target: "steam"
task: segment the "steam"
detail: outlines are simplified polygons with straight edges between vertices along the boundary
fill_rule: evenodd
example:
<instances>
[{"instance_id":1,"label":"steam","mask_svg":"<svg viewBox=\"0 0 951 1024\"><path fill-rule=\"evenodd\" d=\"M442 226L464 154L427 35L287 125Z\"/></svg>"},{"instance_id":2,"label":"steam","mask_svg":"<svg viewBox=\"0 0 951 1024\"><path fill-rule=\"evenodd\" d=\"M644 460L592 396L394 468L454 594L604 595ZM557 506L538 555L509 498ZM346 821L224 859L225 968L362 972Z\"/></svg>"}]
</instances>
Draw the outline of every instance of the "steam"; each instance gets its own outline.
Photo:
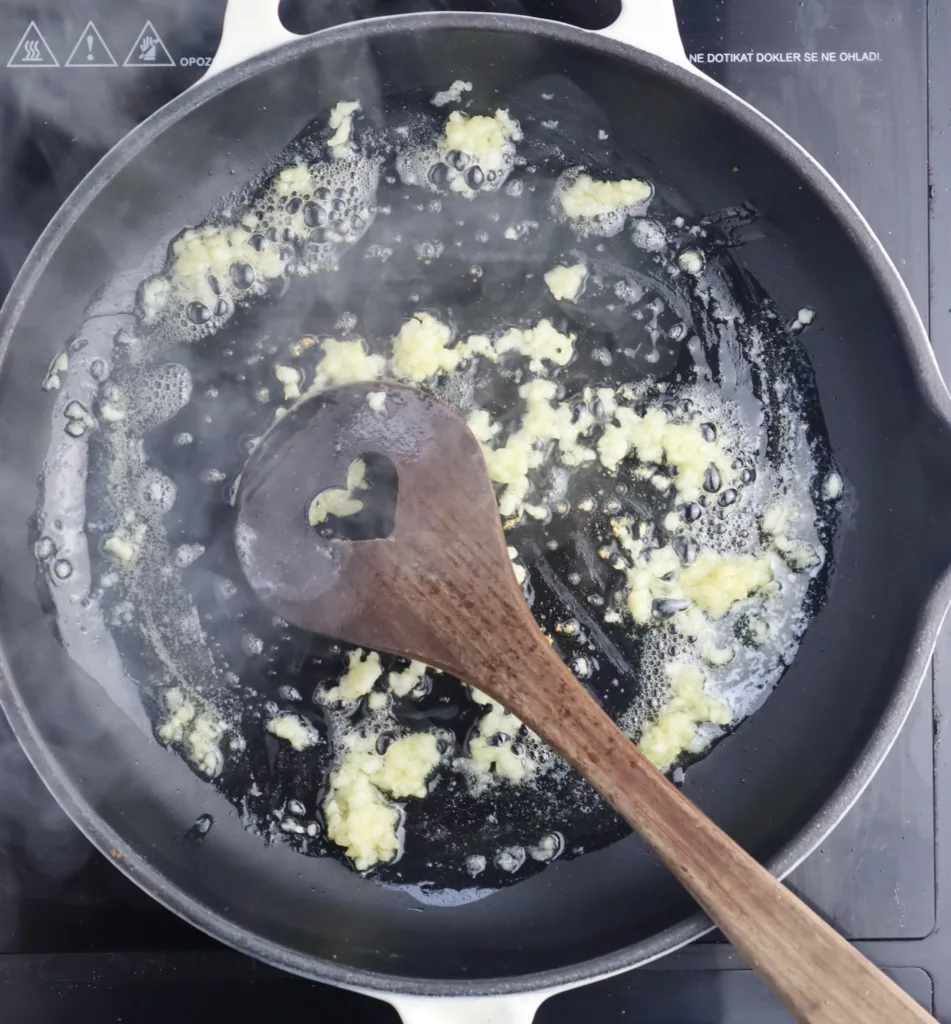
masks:
<instances>
[{"instance_id":1,"label":"steam","mask_svg":"<svg viewBox=\"0 0 951 1024\"><path fill-rule=\"evenodd\" d=\"M151 79L125 68L119 80L112 70L73 72L62 69L6 71L0 106L0 208L2 212L2 243L0 247L0 300L4 299L31 248L64 200L94 163L155 108L181 88L183 73L172 70L176 88L168 89L169 79L151 69ZM33 874L40 875L44 898L51 897L50 881L68 878L95 855L91 846L56 803L30 765L4 719L0 715L0 848L16 867L5 875L16 886ZM106 686L138 727L152 732L137 696L119 685L120 667L103 624L90 633L73 635L72 655ZM40 28L62 65L89 16L84 7L68 4L45 6ZM44 567L50 587L62 587L64 593L74 590L83 570L81 554L69 532L78 525L65 520ZM11 480L9 467L4 468L2 482L8 514L14 496L24 507L16 528L16 544L22 543L24 525L35 510L36 476ZM123 8L110 13L110 24L100 26L120 65L125 55L122 39L132 40L141 26L141 13ZM164 0L156 0L148 14L159 23L170 49L185 15L180 5ZM19 2L5 8L7 29L4 45L14 46L14 30L38 16L35 5ZM62 401L51 412L60 429L65 425ZM37 400L41 400L40 381L36 381ZM88 405L91 396L75 396Z\"/></svg>"},{"instance_id":2,"label":"steam","mask_svg":"<svg viewBox=\"0 0 951 1024\"><path fill-rule=\"evenodd\" d=\"M90 859L94 852L87 841L65 814L33 769L13 735L5 718L0 714L0 849L5 859L12 861L13 871L4 870L4 882L12 874L14 884L20 869L41 875L45 889L50 880L62 880L74 873ZM41 893L45 899L51 895L48 890Z\"/></svg>"},{"instance_id":3,"label":"steam","mask_svg":"<svg viewBox=\"0 0 951 1024\"><path fill-rule=\"evenodd\" d=\"M0 301L4 297L37 238L87 171L142 120L201 74L201 69L168 68L67 70L63 68L6 70L0 104L0 208L3 212L0 252ZM17 0L4 5L5 26L4 46L14 47L17 31L23 31L34 18L62 66L91 14L85 5L71 2L44 5L40 20L36 5ZM172 57L212 52L219 27L214 13L209 21L196 20L193 11L173 0L153 0L146 14L160 30ZM96 23L120 66L143 23L146 13L128 5L118 5Z\"/></svg>"},{"instance_id":4,"label":"steam","mask_svg":"<svg viewBox=\"0 0 951 1024\"><path fill-rule=\"evenodd\" d=\"M613 145L603 111L569 82L557 77L524 85L509 100L514 116L534 127L525 155L505 169L515 177L465 203L432 179L433 161L426 160L425 186L408 198L395 173L382 186L365 250L341 253L341 273L320 273L318 289L286 275L265 302L243 304L213 344L176 344L160 331L147 331L132 313L136 289L147 274L162 272L167 238L154 249L148 268L126 269L105 287L69 351L69 369L52 408L54 434L39 525L39 566L46 575L66 648L143 733L169 709L161 699L169 685L182 686L198 707L212 707L227 766L216 782L239 807L245 820L273 838L299 843L303 852L327 852L320 842L274 834L274 812L294 799L319 818L311 779L324 777L330 744L316 744L305 753L279 749L261 726L278 712L293 710L327 733L320 709L300 697L339 672L342 652L311 638L304 640L262 611L242 578L234 557L228 495L248 453L273 420L278 397L273 364L288 342L329 332L358 333L378 345L419 309L450 315L457 335L523 323L533 305L552 302L541 275L557 261L572 262L581 242L551 215L552 168L582 166L603 177L614 171ZM731 281L704 280L705 294L682 288L662 267L659 249L683 247L688 230L682 219L652 248L620 235L582 254L593 278L580 304L551 311L592 338L565 387L569 394L628 375L656 379L671 373L689 350L698 366L717 342L709 321L689 332L712 308L731 309ZM35 94L16 93L21 128L45 114L58 145L76 136L80 152L92 154L129 130L134 119L112 89L105 91L91 124L74 115L64 76L51 76ZM592 797L577 798L566 772L554 779L552 792L502 800L501 823L483 836L459 835L458 841L493 858L498 846L578 826L563 809L591 806ZM363 102L366 115L357 121L358 143L379 150L430 142L447 112L425 106L397 129L371 129L379 110L375 72L368 62L345 88ZM509 430L521 378L487 382L472 375L446 381L443 397L462 408L485 407ZM134 420L161 398L159 380L172 361L190 377L191 399L150 420L148 433ZM97 549L112 535L133 548L127 577ZM610 840L615 826L593 810L584 843L591 848ZM233 218L255 207L255 185L217 211ZM314 158L314 133L291 144L284 161ZM133 640L149 650L133 674L124 660ZM147 477L162 496L178 489L174 504L154 501L138 484ZM40 150L54 178L63 171L54 151ZM443 807L431 812L435 838L444 833ZM563 633L559 649L592 658ZM463 739L474 710L462 708ZM219 763L202 750L192 764ZM77 426L89 419L89 436L76 438ZM445 868L464 872L465 855ZM189 757L188 741L181 729L180 752ZM315 350L300 360L313 372ZM566 474L555 483L568 497ZM596 563L593 547L581 560Z\"/></svg>"}]
</instances>

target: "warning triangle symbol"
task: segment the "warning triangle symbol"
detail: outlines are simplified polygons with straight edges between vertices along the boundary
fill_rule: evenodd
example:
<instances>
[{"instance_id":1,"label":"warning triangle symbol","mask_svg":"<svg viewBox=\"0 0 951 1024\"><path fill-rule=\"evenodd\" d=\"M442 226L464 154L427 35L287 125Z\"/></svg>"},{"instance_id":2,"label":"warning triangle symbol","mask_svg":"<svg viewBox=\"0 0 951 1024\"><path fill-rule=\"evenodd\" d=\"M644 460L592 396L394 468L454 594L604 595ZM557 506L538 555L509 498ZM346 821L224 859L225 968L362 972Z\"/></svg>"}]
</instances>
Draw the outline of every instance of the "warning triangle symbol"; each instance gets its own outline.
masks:
<instances>
[{"instance_id":1,"label":"warning triangle symbol","mask_svg":"<svg viewBox=\"0 0 951 1024\"><path fill-rule=\"evenodd\" d=\"M177 64L170 55L164 43L152 25L151 21L146 21L124 62L123 66L147 66L173 67Z\"/></svg>"},{"instance_id":2,"label":"warning triangle symbol","mask_svg":"<svg viewBox=\"0 0 951 1024\"><path fill-rule=\"evenodd\" d=\"M6 67L58 67L59 63L36 24L32 20L7 63Z\"/></svg>"},{"instance_id":3,"label":"warning triangle symbol","mask_svg":"<svg viewBox=\"0 0 951 1024\"><path fill-rule=\"evenodd\" d=\"M95 25L91 20L80 35L66 62L67 67L100 67L119 66Z\"/></svg>"}]
</instances>

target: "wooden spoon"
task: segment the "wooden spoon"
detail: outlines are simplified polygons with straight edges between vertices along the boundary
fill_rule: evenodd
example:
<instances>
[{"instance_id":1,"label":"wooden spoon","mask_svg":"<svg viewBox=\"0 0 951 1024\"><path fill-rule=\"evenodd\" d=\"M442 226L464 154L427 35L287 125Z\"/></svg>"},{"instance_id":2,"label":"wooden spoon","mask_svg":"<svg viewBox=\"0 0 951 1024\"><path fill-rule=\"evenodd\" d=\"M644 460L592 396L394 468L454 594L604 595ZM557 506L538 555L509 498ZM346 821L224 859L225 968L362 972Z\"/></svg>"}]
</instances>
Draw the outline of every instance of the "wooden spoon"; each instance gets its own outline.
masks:
<instances>
[{"instance_id":1,"label":"wooden spoon","mask_svg":"<svg viewBox=\"0 0 951 1024\"><path fill-rule=\"evenodd\" d=\"M559 659L537 625L515 579L479 442L453 412L434 399L397 383L371 383L335 388L297 406L267 435L246 466L237 495L236 544L248 581L262 599L290 623L335 639L425 662L471 683L506 706L578 770L650 846L799 1020L817 1024L900 1024L934 1019L716 826L645 759ZM394 525L386 538L350 541L325 538L309 524L307 510L317 493L344 488L351 463L370 452L389 458L399 478L395 508L381 514Z\"/></svg>"}]
</instances>

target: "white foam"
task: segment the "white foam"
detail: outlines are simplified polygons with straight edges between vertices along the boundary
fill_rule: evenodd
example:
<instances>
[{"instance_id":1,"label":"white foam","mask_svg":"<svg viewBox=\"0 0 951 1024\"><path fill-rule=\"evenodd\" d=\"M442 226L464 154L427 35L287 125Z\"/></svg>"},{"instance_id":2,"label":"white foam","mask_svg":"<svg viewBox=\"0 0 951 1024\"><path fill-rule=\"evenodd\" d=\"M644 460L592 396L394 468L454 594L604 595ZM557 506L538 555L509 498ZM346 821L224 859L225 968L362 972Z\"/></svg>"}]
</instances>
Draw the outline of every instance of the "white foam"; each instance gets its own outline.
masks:
<instances>
[{"instance_id":1,"label":"white foam","mask_svg":"<svg viewBox=\"0 0 951 1024\"><path fill-rule=\"evenodd\" d=\"M439 193L453 192L471 199L480 193L495 192L504 185L514 166L517 142L522 138L519 126L504 110L498 110L493 117L482 115L468 116L456 110L450 115L442 135L403 149L398 154L395 166L403 183Z\"/></svg>"},{"instance_id":2,"label":"white foam","mask_svg":"<svg viewBox=\"0 0 951 1024\"><path fill-rule=\"evenodd\" d=\"M173 340L197 340L217 332L233 315L236 308L267 293L280 280L336 268L341 250L352 245L364 235L374 216L373 201L379 174L379 161L350 150L349 127L354 110L350 109L339 118L338 134L346 127L348 140L335 147L339 158L331 161L286 164L258 189L233 202L227 215L184 230L170 244L165 269L144 282L138 295L143 324Z\"/></svg>"}]
</instances>

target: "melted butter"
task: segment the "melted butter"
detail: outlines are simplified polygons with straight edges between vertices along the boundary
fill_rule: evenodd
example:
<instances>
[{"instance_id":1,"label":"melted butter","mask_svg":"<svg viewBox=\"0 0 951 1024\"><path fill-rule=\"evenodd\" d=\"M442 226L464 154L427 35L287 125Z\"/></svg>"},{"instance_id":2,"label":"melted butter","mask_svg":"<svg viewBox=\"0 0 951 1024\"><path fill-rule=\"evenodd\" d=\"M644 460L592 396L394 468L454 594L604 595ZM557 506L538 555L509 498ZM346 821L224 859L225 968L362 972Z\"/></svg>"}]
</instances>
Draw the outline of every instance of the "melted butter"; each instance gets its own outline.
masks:
<instances>
[{"instance_id":1,"label":"melted butter","mask_svg":"<svg viewBox=\"0 0 951 1024\"><path fill-rule=\"evenodd\" d=\"M452 327L434 314L422 312L368 340L303 337L272 370L288 404L333 385L377 380L388 374L446 389L482 445L508 526L524 514L544 521L567 504L549 481L587 463L650 485L669 503L655 523L613 523L614 537L599 537L607 575L616 570L616 591L602 618L613 625L625 621L644 643L644 690L664 703L638 707L629 729L659 766L670 767L683 750L698 751L712 737L704 727L728 724L732 707L704 687L721 692L724 678L742 671L750 645L765 644L789 626L774 619L780 588L820 560L806 519L796 520L804 501L792 500L789 516L767 507L761 522L746 513L753 539L740 544L736 527L721 541L685 522L675 501L705 498L704 479L711 466L728 481L739 435L706 438L700 420L730 419L724 407L711 400L703 416L631 407L642 394L631 388L584 388L582 400L563 400L558 373L589 343L584 331L561 334L548 319L523 328L485 323L463 341L454 341ZM263 293L269 280L316 268L288 257L265 233L285 216L293 245L308 236L299 203L330 182L356 183L355 209L365 209L378 166L361 157L353 143L354 100L335 106L325 136L340 166L295 161L278 170L263 195L229 219L188 229L173 242L165 271L143 283L139 298L149 324L172 323L178 308L193 302L229 305ZM400 699L417 700L425 690L426 666L416 662L382 677L379 655L351 652L347 670L321 700L348 706L325 712L338 725L334 738L337 759L324 806L329 834L361 870L399 855L402 812L391 800L422 799L439 758L434 734L415 734L378 747L382 732L401 732L391 710ZM467 198L501 187L514 164L519 127L503 110L492 116L452 114L435 140L398 158L404 181L435 191L455 190ZM630 244L653 253L662 253L669 243L664 224L642 218L654 190L640 178L606 183L576 171L564 174L551 198L555 211L581 235L616 233L634 216ZM488 709L453 765L467 775L474 791L492 785L524 785L539 772L537 737L515 739L523 725L493 700L473 694ZM158 733L207 775L220 771L228 718L183 688ZM139 414L138 399L101 390L98 420L75 420L91 430L105 424L128 449L133 476L141 471L136 437L124 433ZM519 380L518 407L500 414L473 408L466 388L485 371ZM136 535L137 523L121 522L103 546L128 568L116 578L134 578L139 547L154 538ZM300 751L318 742L316 730L296 713L279 713L265 722L268 732ZM549 269L544 281L554 300L573 302L584 290L587 268L581 263ZM348 475L347 486L318 506L314 521L357 512L359 482ZM702 254L686 249L665 264L672 278L702 270ZM686 539L699 545L695 561L683 565L673 545ZM582 498L578 511L611 513L598 487L598 500ZM655 601L683 601L689 606L670 615L656 613ZM673 643L658 626L679 629L678 654L655 653ZM367 709L372 730L361 738L350 723ZM453 152L452 166L437 187L430 176ZM520 584L528 578L514 546L508 553ZM829 476L828 499L841 494L841 478ZM557 844L551 837L536 848L544 860ZM333 238L352 241L360 231L340 228ZM572 662L579 676L590 670L587 657ZM355 318L333 328L348 335L357 327ZM134 611L119 605L116 619L129 622ZM767 493L748 491L744 500L763 502ZM636 301L632 291L614 290L620 301ZM707 286L712 267L692 289ZM248 252L251 234L265 239ZM564 624L558 633L574 636L575 627ZM258 401L272 401L273 384ZM367 698L356 717L351 705ZM694 661L711 667L706 677ZM452 323L453 309L439 314Z\"/></svg>"}]
</instances>

